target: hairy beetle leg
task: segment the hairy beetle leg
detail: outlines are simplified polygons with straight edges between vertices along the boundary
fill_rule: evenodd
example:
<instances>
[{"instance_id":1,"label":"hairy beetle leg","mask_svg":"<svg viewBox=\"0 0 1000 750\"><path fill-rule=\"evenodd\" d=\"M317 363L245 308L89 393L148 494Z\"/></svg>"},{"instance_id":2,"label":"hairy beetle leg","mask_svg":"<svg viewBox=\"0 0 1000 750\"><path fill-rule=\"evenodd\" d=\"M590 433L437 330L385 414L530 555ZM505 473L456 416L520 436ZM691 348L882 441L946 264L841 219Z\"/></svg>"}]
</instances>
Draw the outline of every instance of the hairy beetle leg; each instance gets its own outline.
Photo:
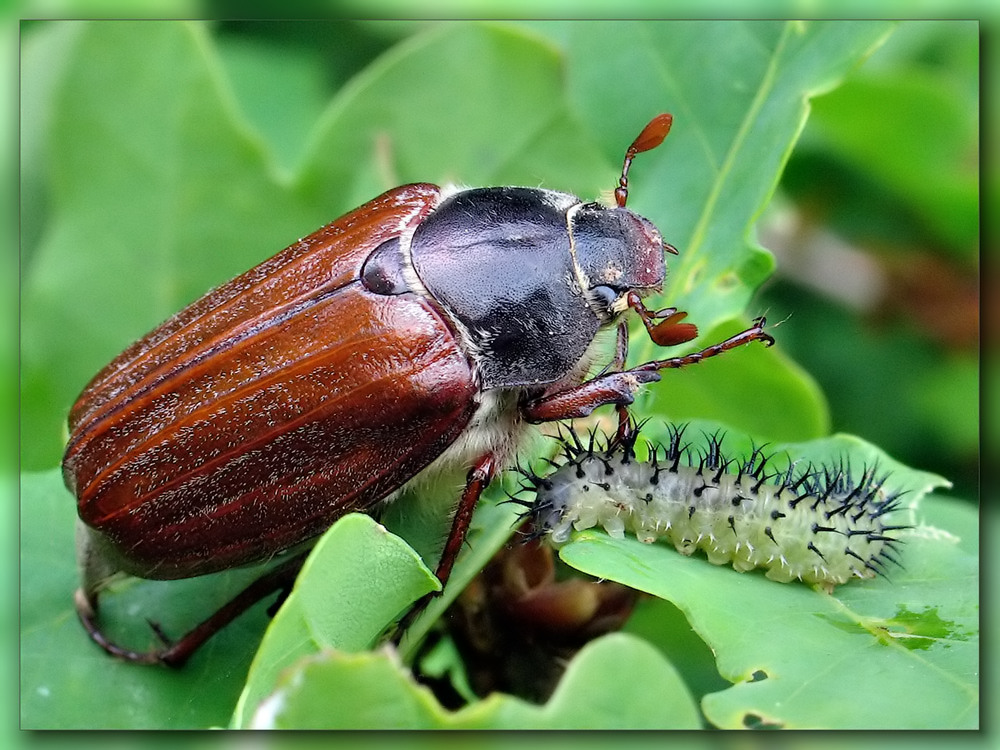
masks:
<instances>
[{"instance_id":1,"label":"hairy beetle leg","mask_svg":"<svg viewBox=\"0 0 1000 750\"><path fill-rule=\"evenodd\" d=\"M111 641L101 630L97 617L98 597L96 593L89 596L81 588L74 593L74 602L80 620L92 640L109 654L130 662L142 664L162 664L172 667L181 667L202 644L262 599L275 592L285 591L291 587L307 555L303 553L293 557L256 579L212 615L177 640L173 642L156 623L149 621L151 628L165 647L142 652L124 648Z\"/></svg>"},{"instance_id":2,"label":"hairy beetle leg","mask_svg":"<svg viewBox=\"0 0 1000 750\"><path fill-rule=\"evenodd\" d=\"M660 376L655 371L647 372L628 371L614 372L596 377L577 386L548 395L524 405L521 412L527 421L537 423L587 417L594 409L607 404L613 404L623 407L633 402L635 393L642 384L659 380Z\"/></svg>"}]
</instances>

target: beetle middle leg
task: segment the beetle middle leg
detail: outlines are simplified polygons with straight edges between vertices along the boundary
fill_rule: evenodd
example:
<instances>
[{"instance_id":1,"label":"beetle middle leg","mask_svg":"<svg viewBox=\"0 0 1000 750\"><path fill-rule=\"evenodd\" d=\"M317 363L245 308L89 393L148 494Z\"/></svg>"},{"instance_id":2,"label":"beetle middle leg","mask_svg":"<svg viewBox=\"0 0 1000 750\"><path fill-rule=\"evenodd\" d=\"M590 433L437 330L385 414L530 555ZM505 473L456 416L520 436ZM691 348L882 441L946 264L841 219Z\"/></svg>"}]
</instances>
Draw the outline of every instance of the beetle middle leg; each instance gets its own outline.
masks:
<instances>
[{"instance_id":1,"label":"beetle middle leg","mask_svg":"<svg viewBox=\"0 0 1000 750\"><path fill-rule=\"evenodd\" d=\"M424 596L410 608L396 626L393 639L398 641L421 612L426 608L429 603L443 591L449 579L455 562L466 538L475 509L484 491L501 470L496 456L489 452L477 460L468 474L466 485L454 514L451 528L444 546L435 574L441 584L441 588Z\"/></svg>"},{"instance_id":2,"label":"beetle middle leg","mask_svg":"<svg viewBox=\"0 0 1000 750\"><path fill-rule=\"evenodd\" d=\"M474 511L483 492L500 471L498 463L494 454L486 454L477 461L469 473L466 486L454 515L451 528L435 575L444 587L450 575L455 561L465 540Z\"/></svg>"}]
</instances>

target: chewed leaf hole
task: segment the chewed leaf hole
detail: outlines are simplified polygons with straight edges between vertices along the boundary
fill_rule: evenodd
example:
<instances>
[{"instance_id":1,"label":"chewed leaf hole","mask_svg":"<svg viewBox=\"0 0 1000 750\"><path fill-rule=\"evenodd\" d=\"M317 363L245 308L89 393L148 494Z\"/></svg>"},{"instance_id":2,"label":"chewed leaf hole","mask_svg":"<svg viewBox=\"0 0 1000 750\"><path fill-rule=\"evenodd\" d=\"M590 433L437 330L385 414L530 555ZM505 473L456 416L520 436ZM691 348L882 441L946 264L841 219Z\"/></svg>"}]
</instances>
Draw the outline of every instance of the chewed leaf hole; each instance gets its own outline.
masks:
<instances>
[{"instance_id":1,"label":"chewed leaf hole","mask_svg":"<svg viewBox=\"0 0 1000 750\"><path fill-rule=\"evenodd\" d=\"M744 715L743 720L744 727L757 730L775 730L782 729L784 725L779 722L771 721L757 714L749 713Z\"/></svg>"}]
</instances>

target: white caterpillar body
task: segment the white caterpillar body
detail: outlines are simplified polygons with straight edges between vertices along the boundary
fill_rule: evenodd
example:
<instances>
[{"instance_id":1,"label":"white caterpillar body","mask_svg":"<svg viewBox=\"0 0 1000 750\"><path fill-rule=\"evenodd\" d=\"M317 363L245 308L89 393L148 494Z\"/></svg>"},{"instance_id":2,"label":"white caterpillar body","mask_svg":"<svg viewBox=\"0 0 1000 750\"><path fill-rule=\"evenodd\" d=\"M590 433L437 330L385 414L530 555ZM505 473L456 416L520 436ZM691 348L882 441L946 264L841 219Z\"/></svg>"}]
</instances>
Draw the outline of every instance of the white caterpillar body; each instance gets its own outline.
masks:
<instances>
[{"instance_id":1,"label":"white caterpillar body","mask_svg":"<svg viewBox=\"0 0 1000 750\"><path fill-rule=\"evenodd\" d=\"M783 471L769 471L771 460L759 448L743 459L725 458L719 436L710 436L700 452L682 444L684 428L670 428L670 445L650 447L650 460L637 462L633 448L640 433L633 427L622 441L605 440L606 447L583 446L575 434L565 444L566 462L547 478L530 475L537 494L530 511L538 534L547 534L555 545L567 542L572 531L602 526L612 537L622 538L628 532L647 544L664 538L687 556L701 549L714 565L730 563L740 572L762 567L770 579L782 582L797 580L831 589L854 578L870 578L884 571L886 561L896 562L896 540L889 534L906 526L887 526L883 518L898 507L898 496L884 492L885 476L877 477L874 466L853 479L849 466L799 468L793 461Z\"/></svg>"}]
</instances>

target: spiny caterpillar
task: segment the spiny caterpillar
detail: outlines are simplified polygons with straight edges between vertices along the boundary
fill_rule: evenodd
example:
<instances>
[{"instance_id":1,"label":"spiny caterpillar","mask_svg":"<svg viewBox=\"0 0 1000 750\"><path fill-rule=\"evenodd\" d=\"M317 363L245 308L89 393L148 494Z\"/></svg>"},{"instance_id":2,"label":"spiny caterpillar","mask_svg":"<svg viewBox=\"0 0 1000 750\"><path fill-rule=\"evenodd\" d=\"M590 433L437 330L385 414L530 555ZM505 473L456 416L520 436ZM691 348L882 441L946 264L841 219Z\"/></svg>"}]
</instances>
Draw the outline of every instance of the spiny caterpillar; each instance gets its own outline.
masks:
<instances>
[{"instance_id":1,"label":"spiny caterpillar","mask_svg":"<svg viewBox=\"0 0 1000 750\"><path fill-rule=\"evenodd\" d=\"M664 537L686 556L700 549L714 565L730 563L740 572L763 567L769 579L781 582L800 580L829 590L854 578L870 578L884 573L886 561L897 563L898 542L891 533L909 526L885 524L884 517L899 509L899 494L885 491L886 475L879 475L876 466L865 468L857 479L845 459L833 466L801 466L791 459L785 469L774 468L775 459L756 446L745 459L725 456L719 434L706 435L706 444L699 449L683 443L684 427L669 426L669 444L649 447L649 460L637 461L635 449L640 427L631 424L620 436L597 439L593 432L587 446L572 429L562 443L565 462L546 478L524 471L537 495L533 503L524 500L538 535L548 535L555 545L568 541L571 531L601 526L613 537L622 538L628 531L647 544Z\"/></svg>"}]
</instances>

